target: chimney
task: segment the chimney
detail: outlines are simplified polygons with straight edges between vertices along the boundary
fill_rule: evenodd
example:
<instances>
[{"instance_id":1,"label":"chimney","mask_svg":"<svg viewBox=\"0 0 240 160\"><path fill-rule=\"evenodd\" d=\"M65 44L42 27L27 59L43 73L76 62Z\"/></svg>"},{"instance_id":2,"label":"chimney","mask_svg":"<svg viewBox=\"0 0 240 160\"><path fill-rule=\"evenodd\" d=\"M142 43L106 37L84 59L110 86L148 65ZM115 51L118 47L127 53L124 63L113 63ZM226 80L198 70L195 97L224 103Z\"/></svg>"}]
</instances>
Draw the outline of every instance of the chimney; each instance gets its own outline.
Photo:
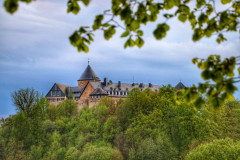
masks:
<instances>
[{"instance_id":1,"label":"chimney","mask_svg":"<svg viewBox=\"0 0 240 160\"><path fill-rule=\"evenodd\" d=\"M107 78L105 76L104 81L104 85L107 86Z\"/></svg>"},{"instance_id":2,"label":"chimney","mask_svg":"<svg viewBox=\"0 0 240 160\"><path fill-rule=\"evenodd\" d=\"M112 82L113 81L109 80L109 84L112 84Z\"/></svg>"},{"instance_id":3,"label":"chimney","mask_svg":"<svg viewBox=\"0 0 240 160\"><path fill-rule=\"evenodd\" d=\"M118 87L121 87L121 81L118 81Z\"/></svg>"},{"instance_id":4,"label":"chimney","mask_svg":"<svg viewBox=\"0 0 240 160\"><path fill-rule=\"evenodd\" d=\"M151 85L153 84L149 83L149 88L153 86Z\"/></svg>"}]
</instances>

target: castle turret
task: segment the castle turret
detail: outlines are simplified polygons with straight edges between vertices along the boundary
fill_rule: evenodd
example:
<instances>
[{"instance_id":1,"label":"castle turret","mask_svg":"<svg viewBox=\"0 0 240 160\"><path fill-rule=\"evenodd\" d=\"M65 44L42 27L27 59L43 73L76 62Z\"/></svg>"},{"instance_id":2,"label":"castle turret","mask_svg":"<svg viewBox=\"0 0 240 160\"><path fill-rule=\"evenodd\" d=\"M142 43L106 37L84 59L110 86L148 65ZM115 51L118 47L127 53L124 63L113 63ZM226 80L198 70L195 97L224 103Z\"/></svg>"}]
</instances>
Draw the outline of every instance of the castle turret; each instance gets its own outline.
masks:
<instances>
[{"instance_id":1,"label":"castle turret","mask_svg":"<svg viewBox=\"0 0 240 160\"><path fill-rule=\"evenodd\" d=\"M100 82L100 79L99 78L93 70L89 64L88 65L87 67L78 80L78 87L80 88L84 88L87 84L90 80L91 81Z\"/></svg>"}]
</instances>

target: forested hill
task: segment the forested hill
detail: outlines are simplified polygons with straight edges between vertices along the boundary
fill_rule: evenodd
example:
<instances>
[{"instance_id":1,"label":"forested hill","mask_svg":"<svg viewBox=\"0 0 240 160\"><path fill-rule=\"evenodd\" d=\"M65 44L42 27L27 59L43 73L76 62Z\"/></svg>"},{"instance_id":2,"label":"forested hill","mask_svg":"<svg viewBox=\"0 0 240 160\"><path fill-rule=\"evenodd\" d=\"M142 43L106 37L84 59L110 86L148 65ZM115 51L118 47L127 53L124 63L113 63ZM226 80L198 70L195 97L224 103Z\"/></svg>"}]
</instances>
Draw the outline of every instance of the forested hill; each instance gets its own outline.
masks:
<instances>
[{"instance_id":1,"label":"forested hill","mask_svg":"<svg viewBox=\"0 0 240 160\"><path fill-rule=\"evenodd\" d=\"M7 160L39 160L43 159L50 160L120 160L124 159L129 160L165 160L180 159L193 160L222 159L235 160L240 158L240 101L227 102L217 110L212 108L206 100L204 107L198 110L192 105L185 103L183 99L179 98L176 105L175 95L176 91L170 86L165 86L157 93L147 90L143 92L136 88L131 91L126 100L120 100L116 105L110 97L104 97L96 107L90 108L85 107L78 112L76 103L72 100L66 100L57 106L52 106L48 104L44 98L37 99L36 102L29 105L27 109L17 106L18 112L17 114L1 120L0 135L0 159Z\"/></svg>"}]
</instances>

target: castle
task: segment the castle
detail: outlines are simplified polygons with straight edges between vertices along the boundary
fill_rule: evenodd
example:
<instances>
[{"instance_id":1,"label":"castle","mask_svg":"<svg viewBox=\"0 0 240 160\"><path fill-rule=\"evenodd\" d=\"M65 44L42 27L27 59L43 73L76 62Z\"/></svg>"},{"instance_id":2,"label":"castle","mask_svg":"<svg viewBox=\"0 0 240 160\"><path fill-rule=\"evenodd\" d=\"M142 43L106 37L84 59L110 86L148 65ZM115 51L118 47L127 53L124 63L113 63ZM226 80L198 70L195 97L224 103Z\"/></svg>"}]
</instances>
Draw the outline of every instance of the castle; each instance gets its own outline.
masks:
<instances>
[{"instance_id":1,"label":"castle","mask_svg":"<svg viewBox=\"0 0 240 160\"><path fill-rule=\"evenodd\" d=\"M98 77L89 64L88 65L87 67L78 80L78 85L77 87L73 87L68 85L63 84L55 83L47 94L46 99L52 104L56 105L63 101L67 98L73 98L77 102L79 109L84 106L88 106L91 107L95 105L99 102L101 98L105 96L112 97L115 101L116 103L119 99L123 99L126 98L130 91L134 88L138 88L142 91L143 91L148 88L155 92L158 92L159 88L161 88L162 87L158 85L154 85L150 83L146 85L142 83L138 84L138 83L127 84L125 83L121 83L121 81L118 81L118 83L114 83L106 78L105 77L103 82L102 83L99 77ZM181 89L185 87L180 81L175 88L177 89Z\"/></svg>"}]
</instances>

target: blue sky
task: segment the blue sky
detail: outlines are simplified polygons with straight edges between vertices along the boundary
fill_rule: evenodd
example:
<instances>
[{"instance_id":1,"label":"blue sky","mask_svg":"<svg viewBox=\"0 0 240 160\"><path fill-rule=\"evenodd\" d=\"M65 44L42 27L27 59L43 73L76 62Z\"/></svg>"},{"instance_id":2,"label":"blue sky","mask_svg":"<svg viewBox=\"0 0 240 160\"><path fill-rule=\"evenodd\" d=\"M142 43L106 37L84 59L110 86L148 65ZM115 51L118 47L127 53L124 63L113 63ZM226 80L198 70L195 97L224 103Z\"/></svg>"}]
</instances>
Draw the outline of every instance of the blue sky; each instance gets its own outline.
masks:
<instances>
[{"instance_id":1,"label":"blue sky","mask_svg":"<svg viewBox=\"0 0 240 160\"><path fill-rule=\"evenodd\" d=\"M0 110L0 117L5 117L16 112L10 96L13 91L22 88L33 88L46 94L51 87L55 82L77 86L77 80L86 67L88 59L90 59L90 64L98 76L102 79L106 77L114 82L121 81L127 83L132 83L134 76L134 81L140 83L152 83L158 85L163 85L170 84L174 86L181 80L187 86L197 83L201 81L200 70L191 63L191 59L195 57L205 58L210 54L219 54L223 57L235 56L240 55L240 41L238 33L229 33L225 36L229 39L220 45L215 42L216 36L209 39L205 38L195 44L191 39L192 33L189 23L182 23L172 19L169 23L171 28L166 38L160 41L155 40L152 34L152 30L156 27L157 23L161 23L161 19L156 22L144 27L144 33L145 45L140 49L136 48L123 49L124 39L119 38L122 32L121 30L109 41L104 40L102 31L95 34L95 41L90 47L90 53L78 53L76 49L70 45L68 38L73 32L81 26L91 25L95 15L101 13L110 7L110 0L101 1L93 0L88 8L82 7L80 14L78 16L66 13L66 0L61 0L55 1L51 0L39 0L28 5L21 4L19 10L13 16L6 13L2 5L3 0L0 0L1 4L0 11ZM240 92L236 92L235 97L239 98Z\"/></svg>"}]
</instances>

